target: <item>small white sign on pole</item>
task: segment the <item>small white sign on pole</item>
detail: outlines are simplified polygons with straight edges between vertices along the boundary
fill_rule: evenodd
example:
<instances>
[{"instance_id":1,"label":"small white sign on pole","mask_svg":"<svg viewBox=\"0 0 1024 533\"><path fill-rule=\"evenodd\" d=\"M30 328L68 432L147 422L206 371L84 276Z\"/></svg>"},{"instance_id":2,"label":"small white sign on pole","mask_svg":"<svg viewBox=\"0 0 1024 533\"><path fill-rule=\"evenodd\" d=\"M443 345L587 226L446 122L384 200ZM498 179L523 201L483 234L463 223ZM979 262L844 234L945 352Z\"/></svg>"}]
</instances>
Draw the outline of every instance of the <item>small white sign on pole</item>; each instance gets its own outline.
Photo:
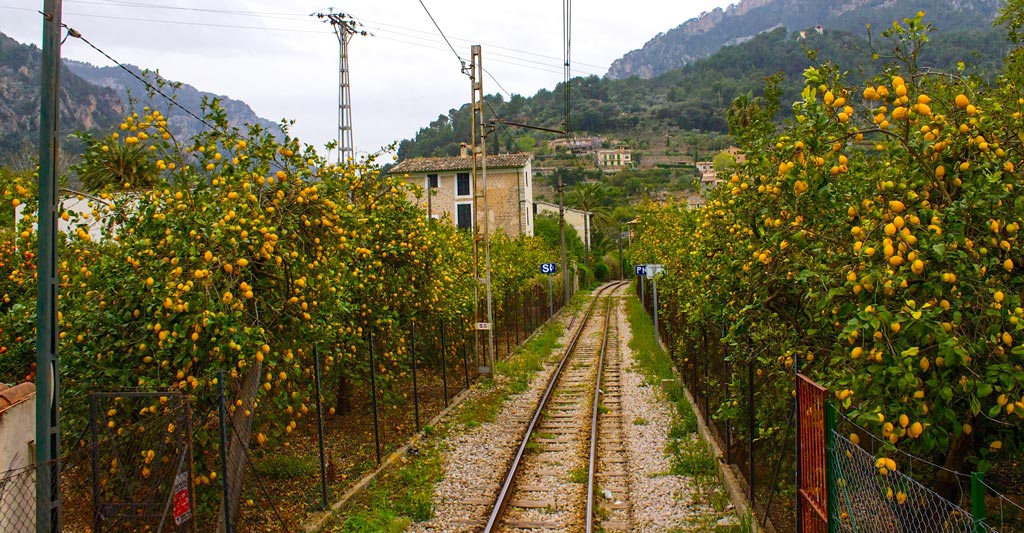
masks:
<instances>
[{"instance_id":1,"label":"small white sign on pole","mask_svg":"<svg viewBox=\"0 0 1024 533\"><path fill-rule=\"evenodd\" d=\"M646 277L649 279L653 279L656 274L664 270L664 266L661 264L646 264Z\"/></svg>"},{"instance_id":2,"label":"small white sign on pole","mask_svg":"<svg viewBox=\"0 0 1024 533\"><path fill-rule=\"evenodd\" d=\"M485 331L491 329L491 324L488 322L478 322L476 325L476 329Z\"/></svg>"}]
</instances>

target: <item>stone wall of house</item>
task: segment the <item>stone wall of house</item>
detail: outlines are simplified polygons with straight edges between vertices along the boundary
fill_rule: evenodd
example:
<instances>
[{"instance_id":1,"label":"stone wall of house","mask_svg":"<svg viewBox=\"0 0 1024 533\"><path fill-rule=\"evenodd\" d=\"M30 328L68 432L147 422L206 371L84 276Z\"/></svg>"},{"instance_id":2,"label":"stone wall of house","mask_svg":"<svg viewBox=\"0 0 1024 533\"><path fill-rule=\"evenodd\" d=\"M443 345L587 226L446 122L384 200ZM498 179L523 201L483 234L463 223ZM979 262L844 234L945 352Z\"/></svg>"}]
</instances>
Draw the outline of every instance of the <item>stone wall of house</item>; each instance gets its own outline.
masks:
<instances>
[{"instance_id":1,"label":"stone wall of house","mask_svg":"<svg viewBox=\"0 0 1024 533\"><path fill-rule=\"evenodd\" d=\"M515 237L521 233L533 235L532 198L532 177L527 179L531 171L529 164L525 170L513 169L497 169L488 171L488 189L487 198L490 215L488 223L492 233L499 228L507 235ZM406 182L419 186L422 190L418 199L411 190L408 198L425 211L429 209L433 217L441 219L447 217L454 225L456 204L473 201L473 196L456 196L456 172L439 172L438 177L438 185L428 203L426 192L426 174L418 174L410 175ZM483 219L477 216L477 223L483 223ZM482 178L479 185L482 186Z\"/></svg>"}]
</instances>

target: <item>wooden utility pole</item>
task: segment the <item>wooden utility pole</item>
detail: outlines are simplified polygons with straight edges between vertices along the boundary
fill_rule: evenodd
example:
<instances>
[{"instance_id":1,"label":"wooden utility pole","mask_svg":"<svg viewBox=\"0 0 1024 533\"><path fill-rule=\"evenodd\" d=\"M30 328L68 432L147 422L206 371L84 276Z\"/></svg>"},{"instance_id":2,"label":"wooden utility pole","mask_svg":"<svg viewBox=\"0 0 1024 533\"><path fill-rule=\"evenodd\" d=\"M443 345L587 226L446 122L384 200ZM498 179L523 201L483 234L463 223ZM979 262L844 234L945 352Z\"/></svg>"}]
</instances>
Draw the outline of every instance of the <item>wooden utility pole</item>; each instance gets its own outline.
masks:
<instances>
[{"instance_id":1,"label":"wooden utility pole","mask_svg":"<svg viewBox=\"0 0 1024 533\"><path fill-rule=\"evenodd\" d=\"M62 6L61 0L44 0L43 24L38 187L39 191L37 279L36 444L36 533L53 533L61 531L60 456L60 429L58 335L58 284L57 229L58 212L56 163L59 149L59 111L61 23Z\"/></svg>"}]
</instances>

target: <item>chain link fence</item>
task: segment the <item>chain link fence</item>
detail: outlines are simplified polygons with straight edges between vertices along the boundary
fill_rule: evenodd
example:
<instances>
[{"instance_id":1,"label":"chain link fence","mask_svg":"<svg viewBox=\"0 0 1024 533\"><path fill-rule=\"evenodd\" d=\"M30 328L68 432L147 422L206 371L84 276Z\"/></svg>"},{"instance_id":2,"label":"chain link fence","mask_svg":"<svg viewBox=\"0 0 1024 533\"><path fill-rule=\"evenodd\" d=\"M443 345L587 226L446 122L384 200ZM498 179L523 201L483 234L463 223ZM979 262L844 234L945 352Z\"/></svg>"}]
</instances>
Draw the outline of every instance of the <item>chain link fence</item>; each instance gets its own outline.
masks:
<instances>
[{"instance_id":1,"label":"chain link fence","mask_svg":"<svg viewBox=\"0 0 1024 533\"><path fill-rule=\"evenodd\" d=\"M7 533L35 533L35 496L36 469L33 465L0 472L0 531Z\"/></svg>"},{"instance_id":2,"label":"chain link fence","mask_svg":"<svg viewBox=\"0 0 1024 533\"><path fill-rule=\"evenodd\" d=\"M790 398L791 380L785 382L760 371L765 368L753 342L741 347L731 346L724 342L726 327L722 324L703 324L698 328L690 328L680 302L660 294L658 301L659 313L658 328L661 339L672 355L684 383L694 399L694 407L724 455L719 459L731 466L755 512L758 526L769 531L794 531L796 526L796 509L795 455L796 439L793 401L768 402L769 398ZM654 288L652 280L637 278L636 293L649 315L654 315Z\"/></svg>"},{"instance_id":3,"label":"chain link fence","mask_svg":"<svg viewBox=\"0 0 1024 533\"><path fill-rule=\"evenodd\" d=\"M830 520L838 526L838 531L853 532L861 531L884 532L948 532L979 533L997 531L980 520L975 520L971 512L947 500L899 470L895 460L885 457L877 458L836 431L832 429L833 449L828 451L833 480L831 489L834 493L831 499Z\"/></svg>"},{"instance_id":4,"label":"chain link fence","mask_svg":"<svg viewBox=\"0 0 1024 533\"><path fill-rule=\"evenodd\" d=\"M135 532L139 531L255 533L296 531L309 514L325 508L419 431L430 431L429 424L455 397L479 380L487 333L477 330L471 313L456 321L426 316L368 331L354 353L341 365L342 354L310 347L322 362L333 355L335 365L320 364L290 381L308 409L292 411L264 402L261 390L268 380L262 371L254 382L245 382L246 373L197 375L195 383L181 390L122 390L87 393L71 390L64 400L77 405L74 416L66 417L61 473L62 514L64 531ZM498 359L508 356L564 305L560 290L549 296L546 284L497 298L492 326ZM0 533L35 532L35 467L23 466L0 473ZM35 458L26 456L22 465L30 465Z\"/></svg>"}]
</instances>

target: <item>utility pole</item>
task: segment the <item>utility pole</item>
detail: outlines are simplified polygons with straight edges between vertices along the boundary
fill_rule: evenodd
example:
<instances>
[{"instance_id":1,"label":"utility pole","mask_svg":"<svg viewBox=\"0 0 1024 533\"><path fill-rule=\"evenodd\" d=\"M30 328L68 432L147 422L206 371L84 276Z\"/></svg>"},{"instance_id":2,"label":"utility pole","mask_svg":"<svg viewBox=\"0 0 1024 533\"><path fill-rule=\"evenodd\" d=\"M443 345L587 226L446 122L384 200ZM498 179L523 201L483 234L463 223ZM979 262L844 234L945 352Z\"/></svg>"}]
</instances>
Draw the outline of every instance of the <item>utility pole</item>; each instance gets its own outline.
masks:
<instances>
[{"instance_id":1,"label":"utility pole","mask_svg":"<svg viewBox=\"0 0 1024 533\"><path fill-rule=\"evenodd\" d=\"M568 305L571 295L570 281L567 266L566 242L565 235L565 223L563 195L564 186L562 175L558 174L558 184L557 188L559 201L559 222L561 253L561 262L564 284L564 305Z\"/></svg>"},{"instance_id":2,"label":"utility pole","mask_svg":"<svg viewBox=\"0 0 1024 533\"><path fill-rule=\"evenodd\" d=\"M36 533L61 532L60 453L60 398L58 344L59 324L58 320L57 181L56 163L59 146L60 37L62 24L62 0L44 0L43 19L39 162L38 184L39 188L37 283L36 438Z\"/></svg>"},{"instance_id":3,"label":"utility pole","mask_svg":"<svg viewBox=\"0 0 1024 533\"><path fill-rule=\"evenodd\" d=\"M338 165L343 164L354 157L354 146L352 128L350 86L350 81L348 59L348 45L354 35L368 36L368 32L361 30L357 30L357 26L363 26L352 17L344 13L316 13L317 18L324 19L331 24L339 42L339 78L338 101Z\"/></svg>"},{"instance_id":4,"label":"utility pole","mask_svg":"<svg viewBox=\"0 0 1024 533\"><path fill-rule=\"evenodd\" d=\"M570 82L571 76L571 0L563 0L563 47L564 71L563 91L564 119L563 132L571 153L571 124L570 120L571 102ZM571 295L569 283L566 254L564 208L563 194L564 186L563 177L559 173L558 184L560 237L561 241L561 257L563 272L563 277L565 281L565 305L568 305Z\"/></svg>"},{"instance_id":5,"label":"utility pole","mask_svg":"<svg viewBox=\"0 0 1024 533\"><path fill-rule=\"evenodd\" d=\"M482 211L482 224L474 223L474 269L477 290L476 309L477 323L486 322L487 351L486 364L480 367L481 374L493 375L495 359L495 349L493 331L493 316L491 276L489 219L486 140L489 130L484 113L484 103L482 54L480 45L471 45L471 63L469 70L472 92L471 98L473 118L471 127L472 145L473 217L475 223ZM479 301L479 286L482 280L485 287L486 308L481 311ZM480 245L482 241L484 252L484 278L480 278L479 265ZM477 160L478 153L480 157L480 168L478 173ZM479 339L475 343L479 355ZM478 329L475 338L480 334Z\"/></svg>"}]
</instances>

